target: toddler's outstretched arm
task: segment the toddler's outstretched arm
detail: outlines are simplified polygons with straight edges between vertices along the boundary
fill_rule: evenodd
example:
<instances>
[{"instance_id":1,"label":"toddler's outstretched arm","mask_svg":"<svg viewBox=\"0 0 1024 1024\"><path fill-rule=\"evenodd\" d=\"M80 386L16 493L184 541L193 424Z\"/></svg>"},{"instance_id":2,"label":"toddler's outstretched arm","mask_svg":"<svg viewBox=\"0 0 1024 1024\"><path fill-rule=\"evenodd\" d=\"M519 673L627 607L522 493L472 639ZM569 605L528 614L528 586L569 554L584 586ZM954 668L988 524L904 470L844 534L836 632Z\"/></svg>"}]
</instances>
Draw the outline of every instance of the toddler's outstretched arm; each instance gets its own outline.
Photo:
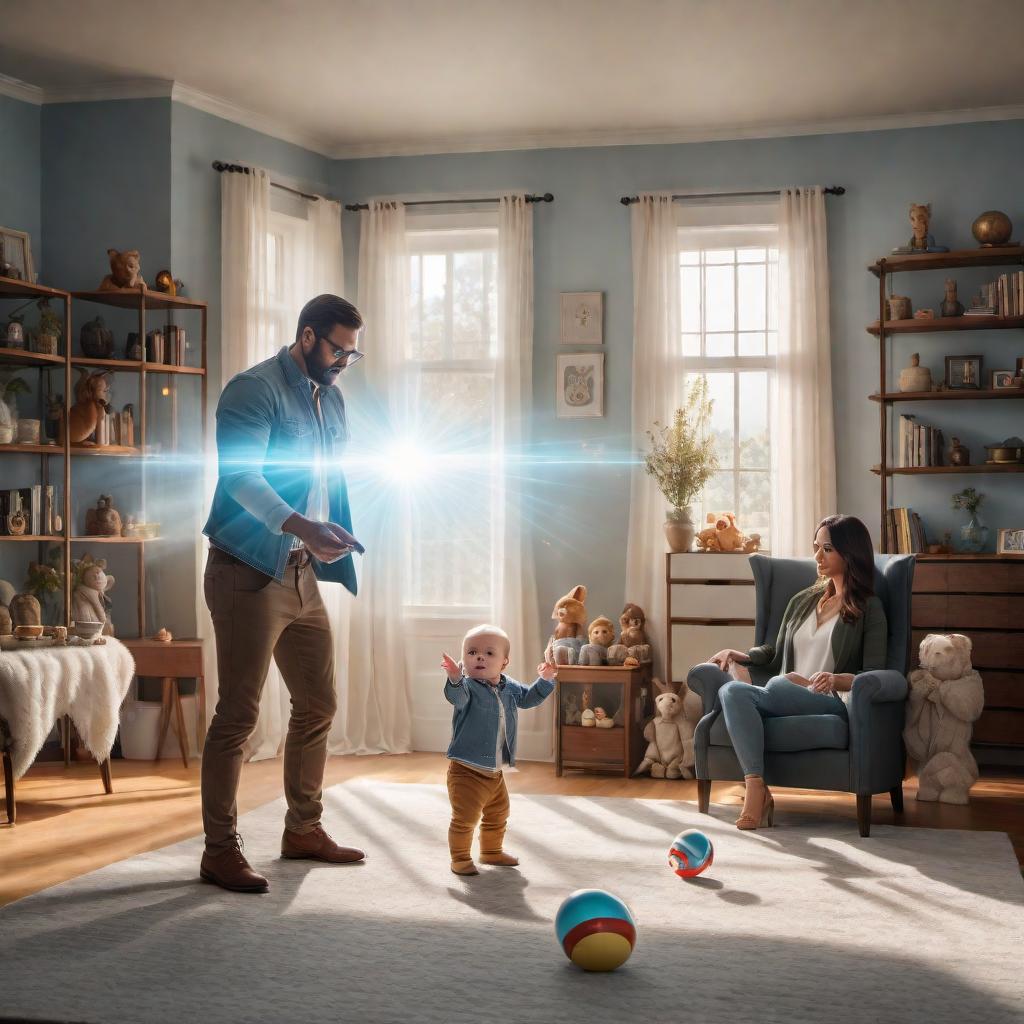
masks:
<instances>
[{"instance_id":1,"label":"toddler's outstretched arm","mask_svg":"<svg viewBox=\"0 0 1024 1024\"><path fill-rule=\"evenodd\" d=\"M459 664L446 653L442 653L441 666L448 677L444 687L444 693L447 700L457 707L462 707L468 704L469 698L468 688L461 682L463 674Z\"/></svg>"}]
</instances>

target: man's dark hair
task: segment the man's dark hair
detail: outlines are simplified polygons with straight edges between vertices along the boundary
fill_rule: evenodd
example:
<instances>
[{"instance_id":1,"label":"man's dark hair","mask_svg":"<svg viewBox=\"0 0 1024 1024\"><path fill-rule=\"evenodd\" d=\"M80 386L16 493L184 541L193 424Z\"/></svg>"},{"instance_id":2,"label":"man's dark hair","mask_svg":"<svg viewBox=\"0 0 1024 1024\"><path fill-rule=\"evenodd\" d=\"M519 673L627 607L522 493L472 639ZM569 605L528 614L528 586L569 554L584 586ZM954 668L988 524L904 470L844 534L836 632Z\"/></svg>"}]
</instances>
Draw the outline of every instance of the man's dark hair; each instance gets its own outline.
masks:
<instances>
[{"instance_id":1,"label":"man's dark hair","mask_svg":"<svg viewBox=\"0 0 1024 1024\"><path fill-rule=\"evenodd\" d=\"M332 329L337 325L352 329L359 330L364 324L362 317L354 305L341 297L333 294L321 294L307 302L300 312L295 339L299 341L305 328L310 326L317 338L327 337Z\"/></svg>"}]
</instances>

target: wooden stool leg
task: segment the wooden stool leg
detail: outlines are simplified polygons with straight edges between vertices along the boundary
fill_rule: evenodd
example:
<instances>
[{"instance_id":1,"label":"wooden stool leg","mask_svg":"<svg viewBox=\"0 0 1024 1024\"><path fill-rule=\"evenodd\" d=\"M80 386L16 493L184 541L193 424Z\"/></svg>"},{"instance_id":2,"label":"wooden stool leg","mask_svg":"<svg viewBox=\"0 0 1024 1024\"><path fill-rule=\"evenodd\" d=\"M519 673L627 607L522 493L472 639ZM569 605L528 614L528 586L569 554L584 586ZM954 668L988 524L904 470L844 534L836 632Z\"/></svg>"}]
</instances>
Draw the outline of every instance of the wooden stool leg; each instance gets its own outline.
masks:
<instances>
[{"instance_id":1,"label":"wooden stool leg","mask_svg":"<svg viewBox=\"0 0 1024 1024\"><path fill-rule=\"evenodd\" d=\"M4 751L2 755L5 792L7 821L11 825L15 824L16 818L16 810L14 790L14 780L12 760L8 751Z\"/></svg>"},{"instance_id":2,"label":"wooden stool leg","mask_svg":"<svg viewBox=\"0 0 1024 1024\"><path fill-rule=\"evenodd\" d=\"M71 738L72 734L71 721L69 715L63 715L61 722L61 733L65 768L70 767L71 753Z\"/></svg>"},{"instance_id":3,"label":"wooden stool leg","mask_svg":"<svg viewBox=\"0 0 1024 1024\"><path fill-rule=\"evenodd\" d=\"M174 727L178 737L179 747L184 767L188 769L188 742L178 680L174 679L172 683L172 692L175 716L175 723Z\"/></svg>"},{"instance_id":4,"label":"wooden stool leg","mask_svg":"<svg viewBox=\"0 0 1024 1024\"><path fill-rule=\"evenodd\" d=\"M175 685L175 679L164 677L162 681L162 702L158 730L158 737L154 760L159 760L170 719L172 711L172 689Z\"/></svg>"},{"instance_id":5,"label":"wooden stool leg","mask_svg":"<svg viewBox=\"0 0 1024 1024\"><path fill-rule=\"evenodd\" d=\"M113 793L110 758L99 763L99 769L104 788L105 793L109 795Z\"/></svg>"}]
</instances>

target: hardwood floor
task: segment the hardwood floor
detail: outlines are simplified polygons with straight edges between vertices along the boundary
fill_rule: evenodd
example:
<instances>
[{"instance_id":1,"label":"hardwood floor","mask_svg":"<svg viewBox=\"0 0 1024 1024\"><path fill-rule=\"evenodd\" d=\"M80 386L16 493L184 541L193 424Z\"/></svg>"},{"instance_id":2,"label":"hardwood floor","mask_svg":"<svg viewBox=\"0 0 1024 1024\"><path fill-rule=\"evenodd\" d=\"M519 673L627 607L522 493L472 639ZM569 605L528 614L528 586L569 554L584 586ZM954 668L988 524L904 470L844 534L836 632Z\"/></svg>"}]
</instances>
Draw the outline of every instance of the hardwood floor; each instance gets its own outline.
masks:
<instances>
[{"instance_id":1,"label":"hardwood floor","mask_svg":"<svg viewBox=\"0 0 1024 1024\"><path fill-rule=\"evenodd\" d=\"M198 760L185 769L178 760L157 762L113 761L114 794L105 796L95 764L78 761L67 768L42 764L34 766L17 785L17 825L0 824L0 906L105 865L197 835L201 830ZM1008 831L1019 861L1024 865L1024 773L1008 769L987 773L974 787L969 807L916 802L916 780L905 782L906 809L900 820L908 826ZM696 783L589 775L570 773L558 779L550 763L520 762L520 771L509 779L513 792L685 800L696 807ZM443 783L446 761L440 753L336 757L328 760L325 786L359 776L403 783ZM856 838L855 802L853 796L796 790L774 790L778 812L811 811L846 819ZM281 796L281 761L277 759L245 765L239 793L240 814ZM742 802L742 786L724 782L713 787L712 802L737 805ZM875 798L872 816L878 824L898 821L887 796Z\"/></svg>"}]
</instances>

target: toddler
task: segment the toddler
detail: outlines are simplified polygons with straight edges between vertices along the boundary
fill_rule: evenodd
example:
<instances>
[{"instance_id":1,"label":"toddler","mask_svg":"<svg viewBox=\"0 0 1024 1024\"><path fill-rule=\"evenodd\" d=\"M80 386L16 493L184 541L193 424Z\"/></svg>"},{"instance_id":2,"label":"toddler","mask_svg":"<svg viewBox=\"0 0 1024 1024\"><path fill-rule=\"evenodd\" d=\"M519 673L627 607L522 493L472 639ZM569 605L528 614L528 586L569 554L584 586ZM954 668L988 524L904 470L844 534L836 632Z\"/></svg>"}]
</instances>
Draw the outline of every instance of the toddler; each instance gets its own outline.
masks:
<instances>
[{"instance_id":1,"label":"toddler","mask_svg":"<svg viewBox=\"0 0 1024 1024\"><path fill-rule=\"evenodd\" d=\"M529 687L502 674L509 661L510 643L506 633L494 625L479 625L468 632L463 641L461 665L445 653L440 664L448 677L444 689L446 699L453 705L453 735L447 753L450 762L446 780L452 809L449 837L452 872L462 875L479 874L471 854L473 832L480 821L480 860L485 864L516 866L519 860L502 849L509 811L509 798L501 765L515 766L515 758L518 709L539 706L554 689L555 666L545 663L538 665L538 679Z\"/></svg>"}]
</instances>

